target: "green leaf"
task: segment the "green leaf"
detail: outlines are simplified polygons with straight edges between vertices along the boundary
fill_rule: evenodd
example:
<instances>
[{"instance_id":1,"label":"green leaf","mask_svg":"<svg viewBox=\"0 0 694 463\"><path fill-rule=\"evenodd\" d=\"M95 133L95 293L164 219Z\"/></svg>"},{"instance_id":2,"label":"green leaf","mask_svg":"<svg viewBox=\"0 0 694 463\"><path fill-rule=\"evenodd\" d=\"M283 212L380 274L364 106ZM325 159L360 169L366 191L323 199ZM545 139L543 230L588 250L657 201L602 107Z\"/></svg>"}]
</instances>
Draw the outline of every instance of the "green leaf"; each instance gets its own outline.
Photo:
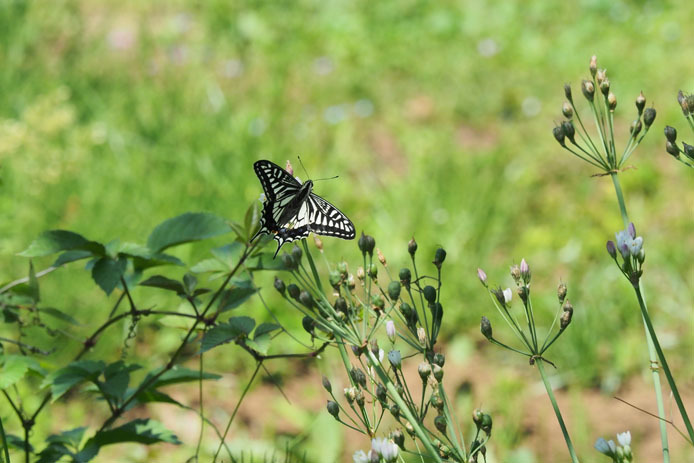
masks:
<instances>
[{"instance_id":1,"label":"green leaf","mask_svg":"<svg viewBox=\"0 0 694 463\"><path fill-rule=\"evenodd\" d=\"M95 382L105 367L104 362L100 361L83 360L75 362L50 374L43 382L42 386L50 386L52 395L52 401L56 400L73 387L84 381L91 381Z\"/></svg>"},{"instance_id":2,"label":"green leaf","mask_svg":"<svg viewBox=\"0 0 694 463\"><path fill-rule=\"evenodd\" d=\"M71 316L55 308L46 307L39 309L39 313L50 316L59 320L64 321L73 325L81 325L78 321Z\"/></svg>"},{"instance_id":3,"label":"green leaf","mask_svg":"<svg viewBox=\"0 0 694 463\"><path fill-rule=\"evenodd\" d=\"M277 324L271 323L262 323L262 324L258 326L255 330L254 334L254 338L258 338L260 336L271 333L271 332L281 328L281 326Z\"/></svg>"},{"instance_id":4,"label":"green leaf","mask_svg":"<svg viewBox=\"0 0 694 463\"><path fill-rule=\"evenodd\" d=\"M263 323L256 328L252 340L247 340L246 344L258 352L263 355L267 354L272 339L271 336L271 332L281 328L281 326L273 323Z\"/></svg>"},{"instance_id":5,"label":"green leaf","mask_svg":"<svg viewBox=\"0 0 694 463\"><path fill-rule=\"evenodd\" d=\"M252 281L248 280L232 280L230 287L222 292L219 299L219 311L223 312L234 309L242 304L258 290L253 285Z\"/></svg>"},{"instance_id":6,"label":"green leaf","mask_svg":"<svg viewBox=\"0 0 694 463\"><path fill-rule=\"evenodd\" d=\"M18 255L28 257L37 257L49 255L62 251L80 250L87 251L95 255L103 256L105 253L105 249L103 245L97 242L91 241L76 233L64 230L53 230L42 233L37 239L32 242L28 248Z\"/></svg>"},{"instance_id":7,"label":"green leaf","mask_svg":"<svg viewBox=\"0 0 694 463\"><path fill-rule=\"evenodd\" d=\"M71 430L65 431L59 434L53 434L46 438L46 442L51 443L60 443L70 445L76 448L81 441L85 431L88 427L79 427Z\"/></svg>"},{"instance_id":8,"label":"green leaf","mask_svg":"<svg viewBox=\"0 0 694 463\"><path fill-rule=\"evenodd\" d=\"M98 432L95 436L88 440L83 449L75 457L75 461L82 462L87 462L97 455L101 447L108 445L127 442L135 442L148 445L161 442L173 443L177 445L181 443L176 436L159 422L149 419L137 419L122 426L112 429Z\"/></svg>"},{"instance_id":9,"label":"green leaf","mask_svg":"<svg viewBox=\"0 0 694 463\"><path fill-rule=\"evenodd\" d=\"M183 282L185 289L185 293L188 295L193 295L198 283L197 279L194 275L190 273L186 273L183 278Z\"/></svg>"},{"instance_id":10,"label":"green leaf","mask_svg":"<svg viewBox=\"0 0 694 463\"><path fill-rule=\"evenodd\" d=\"M157 388L173 384L196 381L200 380L200 372L196 370L192 370L184 367L176 366L171 369L160 376L153 386L153 387ZM219 375L203 371L202 376L202 380L217 380L222 377Z\"/></svg>"},{"instance_id":11,"label":"green leaf","mask_svg":"<svg viewBox=\"0 0 694 463\"><path fill-rule=\"evenodd\" d=\"M54 267L59 267L68 263L80 260L86 258L90 257L93 255L90 251L78 250L71 251L66 251L59 255L55 262L53 264Z\"/></svg>"},{"instance_id":12,"label":"green leaf","mask_svg":"<svg viewBox=\"0 0 694 463\"><path fill-rule=\"evenodd\" d=\"M210 258L199 262L192 267L191 266L191 271L195 273L218 272L227 272L230 270L229 266L215 258Z\"/></svg>"},{"instance_id":13,"label":"green leaf","mask_svg":"<svg viewBox=\"0 0 694 463\"><path fill-rule=\"evenodd\" d=\"M142 368L138 365L125 365L123 361L117 361L107 366L104 372L105 381L99 385L103 393L118 404L122 403L126 393L130 378L130 372Z\"/></svg>"},{"instance_id":14,"label":"green leaf","mask_svg":"<svg viewBox=\"0 0 694 463\"><path fill-rule=\"evenodd\" d=\"M141 286L155 287L175 292L180 295L185 294L185 290L181 282L159 275L155 275L140 283Z\"/></svg>"},{"instance_id":15,"label":"green leaf","mask_svg":"<svg viewBox=\"0 0 694 463\"><path fill-rule=\"evenodd\" d=\"M258 201L253 201L250 205L246 212L244 219L244 228L247 234L246 239L247 240L249 239L255 234L259 227L260 217L260 210Z\"/></svg>"},{"instance_id":16,"label":"green leaf","mask_svg":"<svg viewBox=\"0 0 694 463\"><path fill-rule=\"evenodd\" d=\"M287 268L284 264L283 260L279 258L273 258L274 252L268 253L263 252L249 259L246 264L246 269L253 271L267 270L280 271L287 270Z\"/></svg>"},{"instance_id":17,"label":"green leaf","mask_svg":"<svg viewBox=\"0 0 694 463\"><path fill-rule=\"evenodd\" d=\"M153 230L148 239L147 245L153 252L160 252L169 247L189 242L208 238L220 235L231 231L229 224L222 218L214 214L208 213L186 213L164 221Z\"/></svg>"},{"instance_id":18,"label":"green leaf","mask_svg":"<svg viewBox=\"0 0 694 463\"><path fill-rule=\"evenodd\" d=\"M106 257L102 257L96 261L92 269L92 277L94 280L104 291L108 296L113 291L120 281L126 268L127 261L123 256L117 260Z\"/></svg>"},{"instance_id":19,"label":"green leaf","mask_svg":"<svg viewBox=\"0 0 694 463\"><path fill-rule=\"evenodd\" d=\"M121 244L118 251L119 255L127 256L133 258L133 262L135 270L142 270L156 266L171 265L184 265L181 260L171 255L160 253L155 253L147 247L134 243L125 242Z\"/></svg>"},{"instance_id":20,"label":"green leaf","mask_svg":"<svg viewBox=\"0 0 694 463\"><path fill-rule=\"evenodd\" d=\"M219 345L236 340L239 336L248 336L255 326L255 322L252 318L243 316L243 317L231 317L228 322L217 325L205 333L201 343L201 352L205 352Z\"/></svg>"},{"instance_id":21,"label":"green leaf","mask_svg":"<svg viewBox=\"0 0 694 463\"><path fill-rule=\"evenodd\" d=\"M0 371L0 389L5 389L15 384L24 378L29 369L41 369L36 361L36 360L30 357L19 355L3 355L2 358L3 365Z\"/></svg>"},{"instance_id":22,"label":"green leaf","mask_svg":"<svg viewBox=\"0 0 694 463\"><path fill-rule=\"evenodd\" d=\"M6 436L9 446L16 448L22 451L24 451L25 442L24 439L16 435L11 434L7 433ZM29 448L32 453L33 451L33 445L32 447L30 443Z\"/></svg>"},{"instance_id":23,"label":"green leaf","mask_svg":"<svg viewBox=\"0 0 694 463\"><path fill-rule=\"evenodd\" d=\"M184 405L177 401L167 394L157 390L151 389L146 389L138 394L135 400L134 400L129 404L128 409L135 405L140 404L153 402L174 404L184 408Z\"/></svg>"}]
</instances>

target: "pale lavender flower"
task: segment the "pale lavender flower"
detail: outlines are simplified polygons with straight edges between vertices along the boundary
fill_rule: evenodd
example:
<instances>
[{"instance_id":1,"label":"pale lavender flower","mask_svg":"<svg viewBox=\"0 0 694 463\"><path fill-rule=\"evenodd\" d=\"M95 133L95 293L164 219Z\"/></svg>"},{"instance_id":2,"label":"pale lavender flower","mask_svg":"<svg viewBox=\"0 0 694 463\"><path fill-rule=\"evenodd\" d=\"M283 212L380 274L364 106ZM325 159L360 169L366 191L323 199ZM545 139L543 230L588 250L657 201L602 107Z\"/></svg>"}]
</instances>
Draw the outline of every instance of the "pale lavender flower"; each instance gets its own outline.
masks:
<instances>
[{"instance_id":1,"label":"pale lavender flower","mask_svg":"<svg viewBox=\"0 0 694 463\"><path fill-rule=\"evenodd\" d=\"M286 161L285 171L289 173L291 176L294 173L293 168L289 160Z\"/></svg>"},{"instance_id":2,"label":"pale lavender flower","mask_svg":"<svg viewBox=\"0 0 694 463\"><path fill-rule=\"evenodd\" d=\"M388 320L386 323L386 332L388 337L391 342L395 342L396 331L394 322L392 320Z\"/></svg>"},{"instance_id":3,"label":"pale lavender flower","mask_svg":"<svg viewBox=\"0 0 694 463\"><path fill-rule=\"evenodd\" d=\"M527 274L529 271L529 266L524 258L523 258L520 264L520 270L521 274Z\"/></svg>"},{"instance_id":4,"label":"pale lavender flower","mask_svg":"<svg viewBox=\"0 0 694 463\"><path fill-rule=\"evenodd\" d=\"M612 446L608 445L610 444L603 438L601 437L597 439L594 445L595 449L604 454L609 456L613 456L614 452L613 448L615 443L611 440Z\"/></svg>"},{"instance_id":5,"label":"pale lavender flower","mask_svg":"<svg viewBox=\"0 0 694 463\"><path fill-rule=\"evenodd\" d=\"M626 432L620 433L617 434L617 439L620 445L624 447L630 445L631 441L631 436L630 431L627 430Z\"/></svg>"},{"instance_id":6,"label":"pale lavender flower","mask_svg":"<svg viewBox=\"0 0 694 463\"><path fill-rule=\"evenodd\" d=\"M480 268L477 269L477 274L479 279L482 283L483 285L487 286L487 274Z\"/></svg>"},{"instance_id":7,"label":"pale lavender flower","mask_svg":"<svg viewBox=\"0 0 694 463\"><path fill-rule=\"evenodd\" d=\"M635 238L630 240L627 244L629 248L630 254L633 256L637 256L641 250L643 245L643 238L641 237L637 237Z\"/></svg>"},{"instance_id":8,"label":"pale lavender flower","mask_svg":"<svg viewBox=\"0 0 694 463\"><path fill-rule=\"evenodd\" d=\"M512 298L512 292L510 288L507 288L503 290L503 295L506 303L508 304L511 302Z\"/></svg>"},{"instance_id":9,"label":"pale lavender flower","mask_svg":"<svg viewBox=\"0 0 694 463\"><path fill-rule=\"evenodd\" d=\"M631 238L636 238L636 233L634 224L631 222L628 227L627 230L628 233Z\"/></svg>"},{"instance_id":10,"label":"pale lavender flower","mask_svg":"<svg viewBox=\"0 0 694 463\"><path fill-rule=\"evenodd\" d=\"M368 455L362 450L359 450L354 453L353 458L353 462L356 463L369 463L370 459Z\"/></svg>"}]
</instances>

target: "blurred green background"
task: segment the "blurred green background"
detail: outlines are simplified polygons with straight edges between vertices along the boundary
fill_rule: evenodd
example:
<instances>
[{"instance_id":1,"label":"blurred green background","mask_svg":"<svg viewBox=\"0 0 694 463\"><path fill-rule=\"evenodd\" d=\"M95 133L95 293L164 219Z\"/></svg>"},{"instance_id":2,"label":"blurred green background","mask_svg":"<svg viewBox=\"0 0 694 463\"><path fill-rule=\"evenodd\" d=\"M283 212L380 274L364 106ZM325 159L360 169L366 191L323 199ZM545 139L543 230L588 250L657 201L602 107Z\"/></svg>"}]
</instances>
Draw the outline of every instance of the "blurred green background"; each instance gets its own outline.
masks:
<instances>
[{"instance_id":1,"label":"blurred green background","mask_svg":"<svg viewBox=\"0 0 694 463\"><path fill-rule=\"evenodd\" d=\"M597 460L593 442L631 427L636 455L658 456L657 422L610 398L616 394L649 411L655 410L641 320L633 295L604 251L604 243L622 226L611 182L559 148L550 131L561 118L564 82L571 82L580 107L579 85L592 54L606 68L618 100L616 132L625 143L640 90L659 113L652 129L629 163L637 167L621 175L629 212L647 251L644 284L656 326L689 408L694 408L693 234L694 204L692 173L664 153L663 126L675 125L687 141L686 125L676 101L677 90L694 91L694 36L691 32L692 1L475 2L359 1L236 2L232 1L0 1L0 204L5 217L0 223L1 282L27 275L28 261L17 256L41 231L58 228L74 230L92 239L144 242L150 230L164 219L188 211L210 211L237 221L262 190L251 168L256 159L291 160L299 177L298 154L313 179L339 175L339 179L317 183L316 191L341 208L358 228L374 236L392 269L407 264L406 242L416 236L424 265L439 245L449 251L444 270L445 352L458 370L447 386L458 391L461 421L480 404L494 415L496 431L490 445L490 461L539 462L568 458L535 372L522 361L481 342L477 324L484 313L504 332L475 273L482 266L493 281L509 287L508 266L526 257L532 269L535 302L548 326L553 316L556 283L566 281L576 314L570 330L551 350L564 407L581 453ZM237 448L283 448L286 438L311 461L336 461L369 444L343 432L322 409L325 398L313 363L271 365L294 399L288 404L273 387L259 386L232 432ZM107 300L77 263L42 279L42 299L84 320L110 309L116 295ZM208 386L210 403L221 410L213 419L224 424L252 363L232 347L205 363L226 378ZM126 462L188 457L196 437L195 414L186 415L191 427L189 436L169 411L156 411L187 443L183 447L113 449ZM178 339L178 333L151 329L132 356L166 352ZM346 258L355 269L361 260L355 243L325 238L325 252L331 262ZM299 327L298 315L279 305L266 280L264 294L288 326ZM70 419L91 421L88 403L62 409ZM178 251L190 263L205 256L209 243ZM344 380L330 353L318 362L321 370ZM671 445L679 458L694 458L673 431ZM97 351L105 354L123 342L120 332ZM61 428L55 420L38 429L37 435ZM138 289L135 294L147 306L152 293ZM244 310L259 313L261 306L255 300ZM182 400L195 401L195 390L183 392ZM217 441L211 433L205 438L212 449Z\"/></svg>"}]
</instances>

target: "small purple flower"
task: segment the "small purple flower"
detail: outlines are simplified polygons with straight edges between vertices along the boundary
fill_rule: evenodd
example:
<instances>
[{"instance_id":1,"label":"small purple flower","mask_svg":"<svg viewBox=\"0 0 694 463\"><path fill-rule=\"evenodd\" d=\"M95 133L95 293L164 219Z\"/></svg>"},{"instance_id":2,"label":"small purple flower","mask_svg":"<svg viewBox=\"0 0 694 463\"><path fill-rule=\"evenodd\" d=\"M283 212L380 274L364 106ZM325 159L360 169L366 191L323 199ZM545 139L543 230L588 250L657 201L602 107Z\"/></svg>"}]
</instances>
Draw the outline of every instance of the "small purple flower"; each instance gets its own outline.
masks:
<instances>
[{"instance_id":1,"label":"small purple flower","mask_svg":"<svg viewBox=\"0 0 694 463\"><path fill-rule=\"evenodd\" d=\"M529 271L529 266L524 258L523 258L520 264L520 268L521 274L527 274Z\"/></svg>"},{"instance_id":2,"label":"small purple flower","mask_svg":"<svg viewBox=\"0 0 694 463\"><path fill-rule=\"evenodd\" d=\"M386 333L390 341L393 342L395 341L396 331L394 322L392 320L388 320L386 323Z\"/></svg>"},{"instance_id":3,"label":"small purple flower","mask_svg":"<svg viewBox=\"0 0 694 463\"><path fill-rule=\"evenodd\" d=\"M478 268L477 271L478 278L485 287L487 286L487 274L480 268Z\"/></svg>"},{"instance_id":4,"label":"small purple flower","mask_svg":"<svg viewBox=\"0 0 694 463\"><path fill-rule=\"evenodd\" d=\"M606 244L606 248L608 253L613 259L616 258L616 249L615 244L613 241L609 240Z\"/></svg>"},{"instance_id":5,"label":"small purple flower","mask_svg":"<svg viewBox=\"0 0 694 463\"><path fill-rule=\"evenodd\" d=\"M629 249L629 250L632 256L637 256L641 250L643 245L643 238L641 237L637 237L633 239L628 243Z\"/></svg>"},{"instance_id":6,"label":"small purple flower","mask_svg":"<svg viewBox=\"0 0 694 463\"><path fill-rule=\"evenodd\" d=\"M293 177L294 170L293 172L293 168L289 160L286 161L285 171L289 173L289 175L292 175Z\"/></svg>"},{"instance_id":7,"label":"small purple flower","mask_svg":"<svg viewBox=\"0 0 694 463\"><path fill-rule=\"evenodd\" d=\"M628 227L627 230L629 235L632 239L636 238L636 234L635 227L633 222L631 222Z\"/></svg>"}]
</instances>

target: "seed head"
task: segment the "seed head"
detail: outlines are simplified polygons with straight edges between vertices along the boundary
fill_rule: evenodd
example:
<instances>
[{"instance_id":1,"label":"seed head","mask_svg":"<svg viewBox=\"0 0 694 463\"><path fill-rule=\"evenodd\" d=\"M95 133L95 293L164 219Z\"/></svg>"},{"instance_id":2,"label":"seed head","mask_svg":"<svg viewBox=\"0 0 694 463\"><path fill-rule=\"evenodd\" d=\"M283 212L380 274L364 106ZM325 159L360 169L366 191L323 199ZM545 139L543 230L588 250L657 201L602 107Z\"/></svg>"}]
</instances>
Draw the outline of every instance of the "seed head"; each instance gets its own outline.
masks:
<instances>
[{"instance_id":1,"label":"seed head","mask_svg":"<svg viewBox=\"0 0 694 463\"><path fill-rule=\"evenodd\" d=\"M616 108L617 104L617 100L615 95L611 92L608 91L607 99L609 110L613 112Z\"/></svg>"},{"instance_id":2,"label":"seed head","mask_svg":"<svg viewBox=\"0 0 694 463\"><path fill-rule=\"evenodd\" d=\"M390 436L394 443L404 450L404 435L402 431L398 429L394 431L393 431Z\"/></svg>"},{"instance_id":3,"label":"seed head","mask_svg":"<svg viewBox=\"0 0 694 463\"><path fill-rule=\"evenodd\" d=\"M295 245L292 248L291 252L292 256L297 264L301 263L301 259L303 254L302 250L299 246Z\"/></svg>"},{"instance_id":4,"label":"seed head","mask_svg":"<svg viewBox=\"0 0 694 463\"><path fill-rule=\"evenodd\" d=\"M285 268L291 271L291 270L295 270L298 268L298 264L291 254L285 253L281 255L282 261L282 262Z\"/></svg>"},{"instance_id":5,"label":"seed head","mask_svg":"<svg viewBox=\"0 0 694 463\"><path fill-rule=\"evenodd\" d=\"M688 144L684 142L683 143L683 151L685 155L689 158L694 160L694 146Z\"/></svg>"},{"instance_id":6,"label":"seed head","mask_svg":"<svg viewBox=\"0 0 694 463\"><path fill-rule=\"evenodd\" d=\"M595 89L594 85L592 81L584 80L582 82L582 87L581 89L584 96L587 100L592 102L594 98Z\"/></svg>"},{"instance_id":7,"label":"seed head","mask_svg":"<svg viewBox=\"0 0 694 463\"><path fill-rule=\"evenodd\" d=\"M599 83L599 87L601 92L604 96L608 96L610 92L610 82L609 80L606 76L603 81Z\"/></svg>"},{"instance_id":8,"label":"seed head","mask_svg":"<svg viewBox=\"0 0 694 463\"><path fill-rule=\"evenodd\" d=\"M420 326L417 330L417 335L419 343L423 345L426 345L427 338L426 336L426 332L424 328Z\"/></svg>"},{"instance_id":9,"label":"seed head","mask_svg":"<svg viewBox=\"0 0 694 463\"><path fill-rule=\"evenodd\" d=\"M637 137L640 132L642 129L642 124L640 119L638 119L633 121L630 127L630 132L633 137Z\"/></svg>"},{"instance_id":10,"label":"seed head","mask_svg":"<svg viewBox=\"0 0 694 463\"><path fill-rule=\"evenodd\" d=\"M560 303L563 303L567 294L568 291L566 283L560 282L557 289L557 295Z\"/></svg>"},{"instance_id":11,"label":"seed head","mask_svg":"<svg viewBox=\"0 0 694 463\"><path fill-rule=\"evenodd\" d=\"M665 136L667 140L668 141L674 143L676 140L677 136L677 132L675 128L670 126L666 126L664 130Z\"/></svg>"},{"instance_id":12,"label":"seed head","mask_svg":"<svg viewBox=\"0 0 694 463\"><path fill-rule=\"evenodd\" d=\"M378 269L376 265L375 264L371 264L368 268L368 274L371 279L377 279L378 271Z\"/></svg>"},{"instance_id":13,"label":"seed head","mask_svg":"<svg viewBox=\"0 0 694 463\"><path fill-rule=\"evenodd\" d=\"M482 410L478 409L474 409L472 415L473 422L479 427L481 425L482 421L483 414Z\"/></svg>"},{"instance_id":14,"label":"seed head","mask_svg":"<svg viewBox=\"0 0 694 463\"><path fill-rule=\"evenodd\" d=\"M396 420L399 419L400 415L400 409L398 405L394 403L392 405L391 403L389 410L392 415Z\"/></svg>"},{"instance_id":15,"label":"seed head","mask_svg":"<svg viewBox=\"0 0 694 463\"><path fill-rule=\"evenodd\" d=\"M435 409L440 410L442 409L444 404L443 400L436 390L434 391L430 397L430 403Z\"/></svg>"},{"instance_id":16,"label":"seed head","mask_svg":"<svg viewBox=\"0 0 694 463\"><path fill-rule=\"evenodd\" d=\"M679 148L675 143L668 141L666 143L666 151L670 154L676 158L679 158L680 149Z\"/></svg>"},{"instance_id":17,"label":"seed head","mask_svg":"<svg viewBox=\"0 0 694 463\"><path fill-rule=\"evenodd\" d=\"M565 96L570 103L574 102L573 101L572 97L572 93L570 84L566 83L564 85L564 90Z\"/></svg>"},{"instance_id":18,"label":"seed head","mask_svg":"<svg viewBox=\"0 0 694 463\"><path fill-rule=\"evenodd\" d=\"M641 115L645 106L646 100L646 99L642 91L641 91L639 95L636 99L635 102L636 107L638 111L638 114Z\"/></svg>"},{"instance_id":19,"label":"seed head","mask_svg":"<svg viewBox=\"0 0 694 463\"><path fill-rule=\"evenodd\" d=\"M299 294L299 299L302 304L309 309L313 309L313 300L311 294L306 291L301 291L300 296Z\"/></svg>"},{"instance_id":20,"label":"seed head","mask_svg":"<svg viewBox=\"0 0 694 463\"><path fill-rule=\"evenodd\" d=\"M568 312L573 313L573 307L569 300L567 299L564 303L562 307L562 309L564 312Z\"/></svg>"},{"instance_id":21,"label":"seed head","mask_svg":"<svg viewBox=\"0 0 694 463\"><path fill-rule=\"evenodd\" d=\"M409 288L411 280L411 271L407 268L403 268L399 271L399 275L400 283L403 285L407 288Z\"/></svg>"},{"instance_id":22,"label":"seed head","mask_svg":"<svg viewBox=\"0 0 694 463\"><path fill-rule=\"evenodd\" d=\"M294 299L298 301L301 292L299 288L296 284L292 283L290 283L287 287L287 291L290 296Z\"/></svg>"},{"instance_id":23,"label":"seed head","mask_svg":"<svg viewBox=\"0 0 694 463\"><path fill-rule=\"evenodd\" d=\"M575 129L573 124L571 120L566 120L562 122L561 126L564 133L567 138L574 144L576 144L575 139Z\"/></svg>"},{"instance_id":24,"label":"seed head","mask_svg":"<svg viewBox=\"0 0 694 463\"><path fill-rule=\"evenodd\" d=\"M333 401L329 400L327 402L327 409L330 414L336 418L338 418L339 412L339 407L337 403Z\"/></svg>"},{"instance_id":25,"label":"seed head","mask_svg":"<svg viewBox=\"0 0 694 463\"><path fill-rule=\"evenodd\" d=\"M491 323L487 317L486 316L482 316L481 321L481 333L489 340L493 339L492 338L492 328Z\"/></svg>"},{"instance_id":26,"label":"seed head","mask_svg":"<svg viewBox=\"0 0 694 463\"><path fill-rule=\"evenodd\" d=\"M555 126L552 130L553 136L562 147L566 147L564 139L565 139L565 134L563 130L562 126Z\"/></svg>"},{"instance_id":27,"label":"seed head","mask_svg":"<svg viewBox=\"0 0 694 463\"><path fill-rule=\"evenodd\" d=\"M519 284L521 278L521 274L520 269L518 265L514 265L510 267L510 274L515 282Z\"/></svg>"},{"instance_id":28,"label":"seed head","mask_svg":"<svg viewBox=\"0 0 694 463\"><path fill-rule=\"evenodd\" d=\"M375 241L373 237L369 235L365 235L362 230L361 236L358 241L358 246L364 256L369 253L369 256L373 256L373 252L375 245Z\"/></svg>"},{"instance_id":29,"label":"seed head","mask_svg":"<svg viewBox=\"0 0 694 463\"><path fill-rule=\"evenodd\" d=\"M315 329L314 320L310 317L305 315L302 319L302 326L305 331L310 334L314 334L314 327Z\"/></svg>"},{"instance_id":30,"label":"seed head","mask_svg":"<svg viewBox=\"0 0 694 463\"><path fill-rule=\"evenodd\" d=\"M350 375L355 383L364 388L366 387L366 378L365 374L360 368L356 367L352 367L351 372L350 370Z\"/></svg>"},{"instance_id":31,"label":"seed head","mask_svg":"<svg viewBox=\"0 0 694 463\"><path fill-rule=\"evenodd\" d=\"M430 285L427 285L423 290L423 294L425 299L430 303L434 303L436 300L436 291L434 287Z\"/></svg>"},{"instance_id":32,"label":"seed head","mask_svg":"<svg viewBox=\"0 0 694 463\"><path fill-rule=\"evenodd\" d=\"M388 354L388 359L390 363L396 370L400 369L402 360L400 351L398 350L391 350Z\"/></svg>"},{"instance_id":33,"label":"seed head","mask_svg":"<svg viewBox=\"0 0 694 463\"><path fill-rule=\"evenodd\" d=\"M286 289L285 283L282 280L275 276L274 282L273 285L274 287L280 294L284 296Z\"/></svg>"},{"instance_id":34,"label":"seed head","mask_svg":"<svg viewBox=\"0 0 694 463\"><path fill-rule=\"evenodd\" d=\"M331 384L329 380L326 376L323 376L322 379L322 384L324 388L327 392L331 393L332 392L332 388Z\"/></svg>"},{"instance_id":35,"label":"seed head","mask_svg":"<svg viewBox=\"0 0 694 463\"><path fill-rule=\"evenodd\" d=\"M490 434L492 429L492 419L490 415L485 413L482 416L481 423L480 427L485 433Z\"/></svg>"},{"instance_id":36,"label":"seed head","mask_svg":"<svg viewBox=\"0 0 694 463\"><path fill-rule=\"evenodd\" d=\"M321 239L315 234L313 234L313 237L316 248L322 253L323 251L323 244Z\"/></svg>"},{"instance_id":37,"label":"seed head","mask_svg":"<svg viewBox=\"0 0 694 463\"><path fill-rule=\"evenodd\" d=\"M408 252L413 258L417 250L418 246L414 238L414 236L408 243Z\"/></svg>"},{"instance_id":38,"label":"seed head","mask_svg":"<svg viewBox=\"0 0 694 463\"><path fill-rule=\"evenodd\" d=\"M357 270L357 278L361 281L363 281L365 278L365 273L364 268L360 266Z\"/></svg>"},{"instance_id":39,"label":"seed head","mask_svg":"<svg viewBox=\"0 0 694 463\"><path fill-rule=\"evenodd\" d=\"M572 318L572 312L564 311L560 319L560 329L563 330L567 328L571 322Z\"/></svg>"},{"instance_id":40,"label":"seed head","mask_svg":"<svg viewBox=\"0 0 694 463\"><path fill-rule=\"evenodd\" d=\"M356 388L352 387L350 387L344 389L344 395L349 404L353 403L356 398Z\"/></svg>"},{"instance_id":41,"label":"seed head","mask_svg":"<svg viewBox=\"0 0 694 463\"><path fill-rule=\"evenodd\" d=\"M378 383L376 389L376 396L380 403L384 404L387 400L387 391L384 385L380 383Z\"/></svg>"},{"instance_id":42,"label":"seed head","mask_svg":"<svg viewBox=\"0 0 694 463\"><path fill-rule=\"evenodd\" d=\"M385 267L387 266L387 262L385 256L384 256L379 248L376 249L378 259L381 264Z\"/></svg>"},{"instance_id":43,"label":"seed head","mask_svg":"<svg viewBox=\"0 0 694 463\"><path fill-rule=\"evenodd\" d=\"M401 290L401 286L400 282L396 281L391 281L393 282L390 282L387 288L388 295L392 302L393 301L397 301L399 297Z\"/></svg>"},{"instance_id":44,"label":"seed head","mask_svg":"<svg viewBox=\"0 0 694 463\"><path fill-rule=\"evenodd\" d=\"M432 370L434 378L439 382L441 382L442 378L443 378L444 372L441 366L435 364L432 366Z\"/></svg>"},{"instance_id":45,"label":"seed head","mask_svg":"<svg viewBox=\"0 0 694 463\"><path fill-rule=\"evenodd\" d=\"M656 111L654 108L650 107L645 109L643 117L644 123L647 129L651 126L654 121L656 117Z\"/></svg>"},{"instance_id":46,"label":"seed head","mask_svg":"<svg viewBox=\"0 0 694 463\"><path fill-rule=\"evenodd\" d=\"M435 365L440 365L438 366L443 367L445 363L445 356L444 354L439 352L434 355L432 361Z\"/></svg>"},{"instance_id":47,"label":"seed head","mask_svg":"<svg viewBox=\"0 0 694 463\"><path fill-rule=\"evenodd\" d=\"M573 109L571 105L568 101L565 101L562 106L562 113L567 119L571 119L573 116Z\"/></svg>"},{"instance_id":48,"label":"seed head","mask_svg":"<svg viewBox=\"0 0 694 463\"><path fill-rule=\"evenodd\" d=\"M445 260L446 256L446 252L443 248L439 248L436 250L435 257L433 263L437 268L438 269L440 269L442 264Z\"/></svg>"},{"instance_id":49,"label":"seed head","mask_svg":"<svg viewBox=\"0 0 694 463\"><path fill-rule=\"evenodd\" d=\"M438 415L434 420L435 428L436 426L437 430L443 434L445 434L446 430L446 426L447 426L445 417L442 415Z\"/></svg>"},{"instance_id":50,"label":"seed head","mask_svg":"<svg viewBox=\"0 0 694 463\"><path fill-rule=\"evenodd\" d=\"M418 371L419 375L423 382L426 382L431 373L431 366L426 362L421 362L418 367Z\"/></svg>"}]
</instances>

